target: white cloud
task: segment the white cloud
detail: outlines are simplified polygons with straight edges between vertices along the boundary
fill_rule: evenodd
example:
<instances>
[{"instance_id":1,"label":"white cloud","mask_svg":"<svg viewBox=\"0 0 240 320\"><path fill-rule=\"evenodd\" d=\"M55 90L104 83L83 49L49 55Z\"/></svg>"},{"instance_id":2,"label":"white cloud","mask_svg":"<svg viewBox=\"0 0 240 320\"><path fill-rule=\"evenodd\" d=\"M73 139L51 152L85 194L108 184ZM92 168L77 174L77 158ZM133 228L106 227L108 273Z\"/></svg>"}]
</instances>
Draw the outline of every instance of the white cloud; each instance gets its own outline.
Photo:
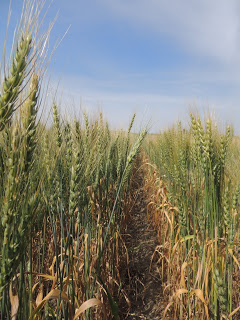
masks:
<instances>
[{"instance_id":1,"label":"white cloud","mask_svg":"<svg viewBox=\"0 0 240 320\"><path fill-rule=\"evenodd\" d=\"M102 86L98 86L98 82L94 79L90 79L73 76L64 76L64 80L59 83L59 87L57 79L52 79L52 92L58 85L58 96L62 111L67 117L71 117L75 114L77 115L81 114L81 110L86 110L93 114L97 111L102 110L105 117L109 120L112 127L117 128L122 128L127 129L131 117L135 111L139 120L135 127L137 132L142 127L147 125L150 120L152 130L157 131L160 127L164 128L169 125L178 120L180 112L186 111L187 102L187 98L180 96L172 96L165 94L158 94L135 91L125 91L122 87L120 91L107 89L108 82L101 81Z\"/></svg>"},{"instance_id":2,"label":"white cloud","mask_svg":"<svg viewBox=\"0 0 240 320\"><path fill-rule=\"evenodd\" d=\"M140 34L144 34L143 38L155 36L155 41L163 41L163 47L168 45L166 39L170 39L175 49L180 46L182 51L199 58L199 64L196 58L192 60L189 65L178 60L176 70L171 69L166 71L149 69L149 74L145 74L142 70L137 70L138 74L126 74L124 68L120 68L111 57L92 56L88 51L84 63L88 63L93 70L98 70L92 77L76 76L64 74L62 81L64 85L62 89L65 101L73 96L78 107L80 98L84 107L95 110L100 107L113 125L117 127L126 127L133 112L137 111L139 118L152 119L153 131L159 127L163 128L180 119L187 118L188 106L194 102L200 109L214 109L219 118L229 122L233 120L234 127L239 128L240 110L238 102L240 98L238 87L240 87L240 2L236 0L203 0L197 1L187 0L91 0L87 5L76 0L68 0L76 4L75 13L72 17L86 25L86 33L88 29L88 22L97 24L105 19L117 20L119 29L119 22L135 29ZM64 109L68 110L67 102Z\"/></svg>"},{"instance_id":3,"label":"white cloud","mask_svg":"<svg viewBox=\"0 0 240 320\"><path fill-rule=\"evenodd\" d=\"M152 132L157 132L160 128L164 129L181 119L185 125L189 122L188 114L191 106L195 106L199 110L200 114L205 114L209 110L217 115L218 121L222 120L233 124L238 134L240 133L238 129L239 125L240 111L239 105L240 95L236 94L232 97L221 97L217 94L210 94L208 97L201 94L194 96L186 92L172 95L170 91L162 94L146 92L136 90L128 91L123 88L118 92L115 87L108 91L108 81L101 80L101 86L98 85L99 82L94 79L71 76L64 76L64 81L60 82L59 91L59 96L61 96L61 106L64 113L68 116L81 115L81 108L88 111L93 114L102 109L104 115L110 122L111 126L118 129L122 127L124 129L128 128L129 120L135 111L139 119L135 127L137 131L150 121Z\"/></svg>"},{"instance_id":4,"label":"white cloud","mask_svg":"<svg viewBox=\"0 0 240 320\"><path fill-rule=\"evenodd\" d=\"M240 35L239 31L240 23L240 9L238 0L204 0L198 1L184 0L180 1L154 0L102 0L108 10L110 10L117 18L124 19L134 26L142 27L142 32L146 29L150 29L157 33L166 34L170 36L188 50L198 54L212 57L228 63L233 59L238 61L239 51Z\"/></svg>"}]
</instances>

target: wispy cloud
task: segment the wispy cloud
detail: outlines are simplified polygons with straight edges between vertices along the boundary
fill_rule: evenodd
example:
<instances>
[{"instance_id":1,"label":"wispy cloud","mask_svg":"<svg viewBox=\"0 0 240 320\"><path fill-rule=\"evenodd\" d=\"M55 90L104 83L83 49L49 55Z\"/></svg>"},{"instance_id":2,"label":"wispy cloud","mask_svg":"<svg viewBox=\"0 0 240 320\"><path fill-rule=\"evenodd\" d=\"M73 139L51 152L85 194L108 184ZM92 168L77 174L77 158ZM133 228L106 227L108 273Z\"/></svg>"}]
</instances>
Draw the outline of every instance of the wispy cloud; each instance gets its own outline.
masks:
<instances>
[{"instance_id":1,"label":"wispy cloud","mask_svg":"<svg viewBox=\"0 0 240 320\"><path fill-rule=\"evenodd\" d=\"M240 95L235 95L231 97L219 96L218 92L209 94L208 96L203 94L195 95L188 94L186 91L181 93L176 94L176 90L173 88L174 94L168 89L165 93L141 92L136 89L130 91L122 87L118 90L112 87L109 90L109 82L102 80L99 86L100 82L90 78L71 76L65 76L60 83L59 92L62 98L61 103L63 108L67 114L74 113L78 114L81 109L90 110L94 112L102 110L114 128L127 128L129 120L134 112L137 112L138 118L137 129L139 124L144 125L150 121L151 125L151 131L154 132L167 127L179 120L186 124L189 121L188 116L189 111L197 107L201 115L212 111L217 116L220 123L222 118L223 123L232 123L235 127L237 133L240 133L238 129L238 118L240 118L240 109L239 107ZM169 88L173 85L169 83Z\"/></svg>"},{"instance_id":2,"label":"wispy cloud","mask_svg":"<svg viewBox=\"0 0 240 320\"><path fill-rule=\"evenodd\" d=\"M178 119L186 119L189 105L197 105L201 110L208 109L215 110L224 121L233 122L236 128L240 127L240 94L239 90L240 86L240 2L236 0L204 0L198 1L178 0L92 0L88 1L70 0L57 0L49 12L49 20L59 8L59 16L52 34L51 40L62 35L71 23L72 27L54 56L53 79L54 84L60 79L59 93L62 97L64 108L68 114L73 99L75 103L75 109L79 109L80 104L87 109L101 109L115 127L126 127L133 112L137 111L141 119L152 120L153 131L165 127ZM17 17L20 0L12 0L13 16ZM0 8L6 8L0 1Z\"/></svg>"},{"instance_id":3,"label":"wispy cloud","mask_svg":"<svg viewBox=\"0 0 240 320\"><path fill-rule=\"evenodd\" d=\"M214 0L190 1L186 0L180 1L146 0L134 0L130 1L124 0L103 0L107 10L110 10L117 18L126 20L130 25L141 26L141 31L146 30L161 34L168 34L174 39L178 41L180 45L186 46L186 50L190 50L196 54L210 56L228 62L239 57L239 51L240 3L236 0Z\"/></svg>"}]
</instances>

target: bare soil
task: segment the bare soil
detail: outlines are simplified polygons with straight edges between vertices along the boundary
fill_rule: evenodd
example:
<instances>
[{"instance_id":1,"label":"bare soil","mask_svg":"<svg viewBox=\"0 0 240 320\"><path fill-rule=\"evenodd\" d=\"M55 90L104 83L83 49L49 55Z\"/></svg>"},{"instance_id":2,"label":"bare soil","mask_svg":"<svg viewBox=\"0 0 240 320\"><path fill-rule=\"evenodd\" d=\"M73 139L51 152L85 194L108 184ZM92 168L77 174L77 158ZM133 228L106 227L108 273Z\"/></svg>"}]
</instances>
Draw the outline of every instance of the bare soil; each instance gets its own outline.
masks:
<instances>
[{"instance_id":1,"label":"bare soil","mask_svg":"<svg viewBox=\"0 0 240 320\"><path fill-rule=\"evenodd\" d=\"M161 319L161 316L163 308L161 301L163 300L162 295L162 288L159 270L154 254L155 249L158 244L156 233L153 228L149 223L147 219L147 210L148 198L143 189L143 175L137 173L134 183L133 181L135 192L134 202L130 216L130 220L127 225L124 237L129 256L129 262L128 269L122 270L123 280L124 278L123 288L127 295L131 304L131 308L120 308L121 314L121 319L136 320L144 319L153 320Z\"/></svg>"}]
</instances>

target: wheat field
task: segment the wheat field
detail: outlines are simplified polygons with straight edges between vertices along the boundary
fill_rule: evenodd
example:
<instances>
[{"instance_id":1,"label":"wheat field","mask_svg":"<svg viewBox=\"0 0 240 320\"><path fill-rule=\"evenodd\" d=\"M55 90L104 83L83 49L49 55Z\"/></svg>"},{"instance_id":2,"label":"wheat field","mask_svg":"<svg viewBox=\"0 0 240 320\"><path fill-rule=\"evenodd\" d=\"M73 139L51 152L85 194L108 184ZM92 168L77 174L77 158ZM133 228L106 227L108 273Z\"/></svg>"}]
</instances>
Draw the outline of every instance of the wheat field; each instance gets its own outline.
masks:
<instances>
[{"instance_id":1,"label":"wheat field","mask_svg":"<svg viewBox=\"0 0 240 320\"><path fill-rule=\"evenodd\" d=\"M134 114L127 130L113 131L102 113L91 115L84 111L79 118L66 119L62 116L56 97L47 102L51 107L48 125L41 115L46 109L46 92L44 88L44 76L49 63L46 42L52 26L43 33L39 33L39 12L43 9L34 1L27 1L13 43L11 55L1 63L0 102L0 312L0 319L153 319L145 313L144 317L131 311L139 295L144 306L144 292L148 285L139 278L138 282L142 282L138 290L131 285L133 276L129 270L138 245L145 247L146 255L151 257L147 271L154 264L160 285L152 286L159 296L159 300L154 302L154 319L215 319L240 319L239 279L240 265L239 244L240 144L231 127L220 130L216 122L210 117L203 121L197 113L189 115L190 123L185 129L180 122L168 129L152 135L145 129L133 134L131 132L135 118ZM146 232L142 228L154 230L147 238L147 242L154 240L154 245L144 244L140 234ZM131 225L139 211L143 212L134 229ZM140 235L139 240L135 241L134 248L130 247L129 237L138 239L138 228ZM140 268L141 259L136 268Z\"/></svg>"}]
</instances>

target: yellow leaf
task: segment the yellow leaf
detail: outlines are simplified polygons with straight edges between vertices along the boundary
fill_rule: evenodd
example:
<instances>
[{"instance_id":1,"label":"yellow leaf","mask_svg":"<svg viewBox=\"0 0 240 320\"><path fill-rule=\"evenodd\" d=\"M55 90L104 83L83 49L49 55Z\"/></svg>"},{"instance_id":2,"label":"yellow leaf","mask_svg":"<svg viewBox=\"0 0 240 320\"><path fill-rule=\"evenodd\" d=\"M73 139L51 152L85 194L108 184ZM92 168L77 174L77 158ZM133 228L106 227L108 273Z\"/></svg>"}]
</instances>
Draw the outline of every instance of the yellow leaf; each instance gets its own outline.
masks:
<instances>
[{"instance_id":1,"label":"yellow leaf","mask_svg":"<svg viewBox=\"0 0 240 320\"><path fill-rule=\"evenodd\" d=\"M229 320L233 315L237 313L240 308L240 306L238 307L234 310L231 312L232 313L228 316Z\"/></svg>"},{"instance_id":2,"label":"yellow leaf","mask_svg":"<svg viewBox=\"0 0 240 320\"><path fill-rule=\"evenodd\" d=\"M187 266L187 262L185 262L182 264L181 271L181 285L185 290L186 287L185 282L185 278L184 271Z\"/></svg>"},{"instance_id":3,"label":"yellow leaf","mask_svg":"<svg viewBox=\"0 0 240 320\"><path fill-rule=\"evenodd\" d=\"M11 318L12 320L16 320L17 318L17 314L19 306L19 300L18 295L13 295L12 290L12 283L9 288L9 294L11 306Z\"/></svg>"},{"instance_id":4,"label":"yellow leaf","mask_svg":"<svg viewBox=\"0 0 240 320\"><path fill-rule=\"evenodd\" d=\"M188 293L188 290L184 288L180 288L182 289L177 290L174 296L175 297L177 298L178 297L182 294L187 293Z\"/></svg>"},{"instance_id":5,"label":"yellow leaf","mask_svg":"<svg viewBox=\"0 0 240 320\"><path fill-rule=\"evenodd\" d=\"M230 254L238 266L240 271L240 265L236 257L234 256L233 251L233 250L229 248L228 250Z\"/></svg>"},{"instance_id":6,"label":"yellow leaf","mask_svg":"<svg viewBox=\"0 0 240 320\"><path fill-rule=\"evenodd\" d=\"M173 303L174 302L170 302L167 306L164 311L162 320L164 320L167 312L170 307Z\"/></svg>"},{"instance_id":7,"label":"yellow leaf","mask_svg":"<svg viewBox=\"0 0 240 320\"><path fill-rule=\"evenodd\" d=\"M176 298L180 296L181 294L188 293L188 290L183 288L182 288L178 290L177 290L173 297L174 298ZM173 303L173 301L170 301L170 302L167 306L164 311L162 320L164 320L167 312L170 307Z\"/></svg>"},{"instance_id":8,"label":"yellow leaf","mask_svg":"<svg viewBox=\"0 0 240 320\"><path fill-rule=\"evenodd\" d=\"M37 306L42 302L43 296L43 284L42 282L40 289L40 290L37 296L36 301L36 306Z\"/></svg>"},{"instance_id":9,"label":"yellow leaf","mask_svg":"<svg viewBox=\"0 0 240 320\"><path fill-rule=\"evenodd\" d=\"M171 235L173 231L173 225L171 220L170 219L168 214L166 210L164 210L164 213L170 225L171 231Z\"/></svg>"},{"instance_id":10,"label":"yellow leaf","mask_svg":"<svg viewBox=\"0 0 240 320\"><path fill-rule=\"evenodd\" d=\"M72 310L70 302L67 295L63 292L61 292L61 297L60 294L60 290L56 289L52 289L45 298L41 301L37 307L33 312L30 317L29 320L34 320L40 311L44 306L46 302L47 301L53 299L58 299L60 295L61 300L63 300L67 302L69 306L70 314L70 319L72 319Z\"/></svg>"},{"instance_id":11,"label":"yellow leaf","mask_svg":"<svg viewBox=\"0 0 240 320\"><path fill-rule=\"evenodd\" d=\"M95 298L91 298L93 299L90 299L86 301L81 305L79 309L76 310L73 320L75 320L85 311L90 308L95 306L99 306L102 307L105 315L105 319L106 317L105 311L103 303L99 300Z\"/></svg>"},{"instance_id":12,"label":"yellow leaf","mask_svg":"<svg viewBox=\"0 0 240 320\"><path fill-rule=\"evenodd\" d=\"M57 277L55 276L53 276L48 274L44 274L40 273L32 272L32 274L37 276L51 280L53 280ZM28 272L25 274L30 274Z\"/></svg>"},{"instance_id":13,"label":"yellow leaf","mask_svg":"<svg viewBox=\"0 0 240 320\"><path fill-rule=\"evenodd\" d=\"M205 300L203 295L203 291L200 289L194 289L196 290L192 290L189 297L190 297L195 294L196 296L197 297L204 303L205 311L207 318L208 319L209 319L208 308Z\"/></svg>"}]
</instances>

